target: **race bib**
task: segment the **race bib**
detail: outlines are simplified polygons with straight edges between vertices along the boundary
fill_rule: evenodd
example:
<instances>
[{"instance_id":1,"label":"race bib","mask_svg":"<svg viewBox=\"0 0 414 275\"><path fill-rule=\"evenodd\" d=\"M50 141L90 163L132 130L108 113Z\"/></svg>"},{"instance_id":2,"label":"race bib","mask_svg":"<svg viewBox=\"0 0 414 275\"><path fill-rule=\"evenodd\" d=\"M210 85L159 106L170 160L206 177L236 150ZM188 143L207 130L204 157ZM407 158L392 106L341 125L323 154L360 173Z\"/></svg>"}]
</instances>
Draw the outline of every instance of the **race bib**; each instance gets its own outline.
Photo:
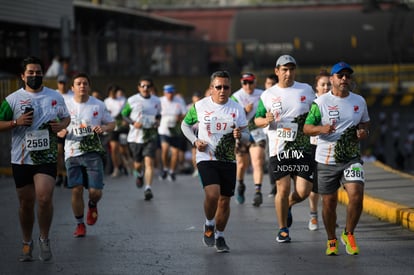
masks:
<instances>
[{"instance_id":1,"label":"race bib","mask_svg":"<svg viewBox=\"0 0 414 275\"><path fill-rule=\"evenodd\" d=\"M214 134L227 134L233 131L234 121L233 122L233 117L230 115L226 116L214 117L211 118L210 132Z\"/></svg>"},{"instance_id":2,"label":"race bib","mask_svg":"<svg viewBox=\"0 0 414 275\"><path fill-rule=\"evenodd\" d=\"M255 143L257 143L263 140L266 140L266 135L264 131L262 130L264 129L259 128L257 129L251 130L250 133Z\"/></svg>"},{"instance_id":3,"label":"race bib","mask_svg":"<svg viewBox=\"0 0 414 275\"><path fill-rule=\"evenodd\" d=\"M364 174L364 170L361 163L354 163L348 168L344 170L344 177L346 181L360 181L365 182Z\"/></svg>"},{"instance_id":4,"label":"race bib","mask_svg":"<svg viewBox=\"0 0 414 275\"><path fill-rule=\"evenodd\" d=\"M276 133L276 137L281 140L289 141L293 141L296 139L298 128L298 124L296 123L282 122L278 122L280 123L277 123Z\"/></svg>"},{"instance_id":5,"label":"race bib","mask_svg":"<svg viewBox=\"0 0 414 275\"><path fill-rule=\"evenodd\" d=\"M93 133L92 127L89 125L82 124L75 127L73 127L73 134L77 137L82 137L90 135L94 134Z\"/></svg>"},{"instance_id":6,"label":"race bib","mask_svg":"<svg viewBox=\"0 0 414 275\"><path fill-rule=\"evenodd\" d=\"M142 127L146 129L153 128L155 124L156 121L155 116L147 115L143 115L142 118Z\"/></svg>"},{"instance_id":7,"label":"race bib","mask_svg":"<svg viewBox=\"0 0 414 275\"><path fill-rule=\"evenodd\" d=\"M29 151L38 151L45 150L49 149L50 145L49 140L49 134L48 130L44 129L45 130L35 130L26 132L25 138L26 144L26 149Z\"/></svg>"}]
</instances>

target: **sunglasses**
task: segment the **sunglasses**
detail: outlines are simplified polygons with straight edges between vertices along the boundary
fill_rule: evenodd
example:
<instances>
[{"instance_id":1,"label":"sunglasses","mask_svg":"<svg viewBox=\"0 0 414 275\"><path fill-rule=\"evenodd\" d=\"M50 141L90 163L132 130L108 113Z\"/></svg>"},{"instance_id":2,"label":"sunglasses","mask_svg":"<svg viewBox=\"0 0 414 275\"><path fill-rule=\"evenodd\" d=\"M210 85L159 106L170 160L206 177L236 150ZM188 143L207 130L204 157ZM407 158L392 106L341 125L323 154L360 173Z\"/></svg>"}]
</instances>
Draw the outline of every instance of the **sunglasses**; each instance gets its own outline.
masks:
<instances>
[{"instance_id":1,"label":"sunglasses","mask_svg":"<svg viewBox=\"0 0 414 275\"><path fill-rule=\"evenodd\" d=\"M243 80L242 83L244 85L252 85L254 82L255 81Z\"/></svg>"},{"instance_id":2,"label":"sunglasses","mask_svg":"<svg viewBox=\"0 0 414 275\"><path fill-rule=\"evenodd\" d=\"M345 76L347 79L351 79L351 77L352 77L350 73L339 73L335 75L339 78L337 79L341 79Z\"/></svg>"},{"instance_id":3,"label":"sunglasses","mask_svg":"<svg viewBox=\"0 0 414 275\"><path fill-rule=\"evenodd\" d=\"M145 88L150 88L154 85L149 84L149 85L142 84L138 87Z\"/></svg>"},{"instance_id":4,"label":"sunglasses","mask_svg":"<svg viewBox=\"0 0 414 275\"><path fill-rule=\"evenodd\" d=\"M227 90L231 87L227 85L218 85L220 86L215 86L213 87L217 90L223 90L221 89Z\"/></svg>"}]
</instances>

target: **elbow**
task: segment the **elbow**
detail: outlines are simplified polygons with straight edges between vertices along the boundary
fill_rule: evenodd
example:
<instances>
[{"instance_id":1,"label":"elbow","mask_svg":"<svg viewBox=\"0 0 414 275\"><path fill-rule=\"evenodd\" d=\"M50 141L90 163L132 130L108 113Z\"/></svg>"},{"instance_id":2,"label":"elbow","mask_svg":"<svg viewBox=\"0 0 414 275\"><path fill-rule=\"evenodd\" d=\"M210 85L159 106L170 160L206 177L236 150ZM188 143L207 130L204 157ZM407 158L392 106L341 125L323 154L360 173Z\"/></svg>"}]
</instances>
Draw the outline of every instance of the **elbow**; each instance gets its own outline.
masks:
<instances>
[{"instance_id":1,"label":"elbow","mask_svg":"<svg viewBox=\"0 0 414 275\"><path fill-rule=\"evenodd\" d=\"M310 125L305 124L303 128L303 133L306 135L310 135L312 134Z\"/></svg>"}]
</instances>

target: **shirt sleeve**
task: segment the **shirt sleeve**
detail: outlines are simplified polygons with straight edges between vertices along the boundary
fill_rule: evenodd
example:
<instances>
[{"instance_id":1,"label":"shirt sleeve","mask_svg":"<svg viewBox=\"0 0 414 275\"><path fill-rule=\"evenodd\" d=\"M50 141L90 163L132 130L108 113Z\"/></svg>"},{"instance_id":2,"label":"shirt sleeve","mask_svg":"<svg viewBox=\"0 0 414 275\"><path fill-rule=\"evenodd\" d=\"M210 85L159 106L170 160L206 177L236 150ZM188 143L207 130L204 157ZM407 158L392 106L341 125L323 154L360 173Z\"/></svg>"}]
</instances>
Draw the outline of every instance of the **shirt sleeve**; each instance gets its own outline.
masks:
<instances>
[{"instance_id":1,"label":"shirt sleeve","mask_svg":"<svg viewBox=\"0 0 414 275\"><path fill-rule=\"evenodd\" d=\"M128 101L124 106L121 112L122 116L126 117L130 117L129 116L132 110L130 105Z\"/></svg>"},{"instance_id":2,"label":"shirt sleeve","mask_svg":"<svg viewBox=\"0 0 414 275\"><path fill-rule=\"evenodd\" d=\"M0 120L3 121L7 121L12 119L13 117L13 112L11 107L7 101L8 100L4 100L0 106Z\"/></svg>"},{"instance_id":3,"label":"shirt sleeve","mask_svg":"<svg viewBox=\"0 0 414 275\"><path fill-rule=\"evenodd\" d=\"M189 125L193 125L198 122L197 113L195 106L195 103L188 111L184 118L184 122Z\"/></svg>"},{"instance_id":4,"label":"shirt sleeve","mask_svg":"<svg viewBox=\"0 0 414 275\"><path fill-rule=\"evenodd\" d=\"M318 125L321 123L321 115L319 107L316 103L312 103L310 110L305 121L305 124Z\"/></svg>"},{"instance_id":5,"label":"shirt sleeve","mask_svg":"<svg viewBox=\"0 0 414 275\"><path fill-rule=\"evenodd\" d=\"M255 118L264 117L266 117L266 113L267 111L261 98L260 97L258 104L257 110L256 111Z\"/></svg>"}]
</instances>

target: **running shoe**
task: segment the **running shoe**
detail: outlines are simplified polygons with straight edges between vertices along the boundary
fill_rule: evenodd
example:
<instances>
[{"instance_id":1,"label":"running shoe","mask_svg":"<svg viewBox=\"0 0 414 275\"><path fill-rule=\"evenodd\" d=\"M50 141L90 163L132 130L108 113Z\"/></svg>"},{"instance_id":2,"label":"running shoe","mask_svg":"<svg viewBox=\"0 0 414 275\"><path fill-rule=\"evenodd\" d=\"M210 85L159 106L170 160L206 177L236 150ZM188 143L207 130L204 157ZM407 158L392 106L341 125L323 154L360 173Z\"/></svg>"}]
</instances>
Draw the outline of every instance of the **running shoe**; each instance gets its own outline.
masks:
<instances>
[{"instance_id":1,"label":"running shoe","mask_svg":"<svg viewBox=\"0 0 414 275\"><path fill-rule=\"evenodd\" d=\"M144 184L144 181L143 176L137 176L136 179L136 187L138 188L142 188Z\"/></svg>"},{"instance_id":2,"label":"running shoe","mask_svg":"<svg viewBox=\"0 0 414 275\"><path fill-rule=\"evenodd\" d=\"M215 240L215 246L218 253L225 253L230 252L230 248L227 245L225 241L224 237L220 237Z\"/></svg>"},{"instance_id":3,"label":"running shoe","mask_svg":"<svg viewBox=\"0 0 414 275\"><path fill-rule=\"evenodd\" d=\"M49 239L43 240L42 241L39 237L39 247L40 251L39 258L41 261L50 261L52 258L52 254L50 246L50 241Z\"/></svg>"},{"instance_id":4,"label":"running shoe","mask_svg":"<svg viewBox=\"0 0 414 275\"><path fill-rule=\"evenodd\" d=\"M33 241L30 241L30 243L27 243L23 242L22 253L20 257L19 256L19 261L22 262L29 262L33 260L32 254L33 248Z\"/></svg>"},{"instance_id":5,"label":"running shoe","mask_svg":"<svg viewBox=\"0 0 414 275\"><path fill-rule=\"evenodd\" d=\"M151 189L149 188L144 191L145 200L147 200L147 201L152 199L153 198L153 194Z\"/></svg>"},{"instance_id":6,"label":"running shoe","mask_svg":"<svg viewBox=\"0 0 414 275\"><path fill-rule=\"evenodd\" d=\"M246 188L245 184L239 184L237 190L237 198L236 196L237 201L239 204L243 204L245 200L245 198L244 193Z\"/></svg>"},{"instance_id":7,"label":"running shoe","mask_svg":"<svg viewBox=\"0 0 414 275\"><path fill-rule=\"evenodd\" d=\"M288 227L290 228L293 222L292 211L291 212L291 207L289 207L288 212L287 223L287 227Z\"/></svg>"},{"instance_id":8,"label":"running shoe","mask_svg":"<svg viewBox=\"0 0 414 275\"><path fill-rule=\"evenodd\" d=\"M86 227L84 223L78 223L74 233L73 232L73 236L76 238L83 237L86 235Z\"/></svg>"},{"instance_id":9,"label":"running shoe","mask_svg":"<svg viewBox=\"0 0 414 275\"><path fill-rule=\"evenodd\" d=\"M168 173L168 175L167 180L171 182L174 182L176 179L176 177L175 173Z\"/></svg>"},{"instance_id":10,"label":"running shoe","mask_svg":"<svg viewBox=\"0 0 414 275\"><path fill-rule=\"evenodd\" d=\"M316 216L312 216L309 221L309 222L308 226L309 230L314 231L318 230L319 226L318 224L318 220Z\"/></svg>"},{"instance_id":11,"label":"running shoe","mask_svg":"<svg viewBox=\"0 0 414 275\"><path fill-rule=\"evenodd\" d=\"M358 255L359 253L359 247L357 246L355 238L353 234L353 233L348 232L347 234L344 230L343 233L341 235L341 240L344 245L345 245L347 254L352 255Z\"/></svg>"},{"instance_id":12,"label":"running shoe","mask_svg":"<svg viewBox=\"0 0 414 275\"><path fill-rule=\"evenodd\" d=\"M159 176L160 181L161 180L165 180L166 179L168 174L166 170L163 170Z\"/></svg>"},{"instance_id":13,"label":"running shoe","mask_svg":"<svg viewBox=\"0 0 414 275\"><path fill-rule=\"evenodd\" d=\"M213 247L215 244L214 227L215 226L211 226L205 225L204 226L203 242L206 246L211 247Z\"/></svg>"},{"instance_id":14,"label":"running shoe","mask_svg":"<svg viewBox=\"0 0 414 275\"><path fill-rule=\"evenodd\" d=\"M253 206L258 207L263 203L262 193L259 191L255 193L253 201Z\"/></svg>"},{"instance_id":15,"label":"running shoe","mask_svg":"<svg viewBox=\"0 0 414 275\"><path fill-rule=\"evenodd\" d=\"M98 218L98 212L97 207L89 207L87 214L87 224L90 225L94 225L96 222Z\"/></svg>"},{"instance_id":16,"label":"running shoe","mask_svg":"<svg viewBox=\"0 0 414 275\"><path fill-rule=\"evenodd\" d=\"M327 243L326 255L330 256L331 255L338 255L338 243L337 239L332 239L334 240L328 240Z\"/></svg>"},{"instance_id":17,"label":"running shoe","mask_svg":"<svg viewBox=\"0 0 414 275\"><path fill-rule=\"evenodd\" d=\"M113 173L111 175L112 178L116 178L120 176L120 172L118 168L114 168Z\"/></svg>"},{"instance_id":18,"label":"running shoe","mask_svg":"<svg viewBox=\"0 0 414 275\"><path fill-rule=\"evenodd\" d=\"M280 243L290 242L291 240L290 236L289 235L289 229L287 228L283 228L281 229L280 229L276 238L276 241Z\"/></svg>"}]
</instances>

